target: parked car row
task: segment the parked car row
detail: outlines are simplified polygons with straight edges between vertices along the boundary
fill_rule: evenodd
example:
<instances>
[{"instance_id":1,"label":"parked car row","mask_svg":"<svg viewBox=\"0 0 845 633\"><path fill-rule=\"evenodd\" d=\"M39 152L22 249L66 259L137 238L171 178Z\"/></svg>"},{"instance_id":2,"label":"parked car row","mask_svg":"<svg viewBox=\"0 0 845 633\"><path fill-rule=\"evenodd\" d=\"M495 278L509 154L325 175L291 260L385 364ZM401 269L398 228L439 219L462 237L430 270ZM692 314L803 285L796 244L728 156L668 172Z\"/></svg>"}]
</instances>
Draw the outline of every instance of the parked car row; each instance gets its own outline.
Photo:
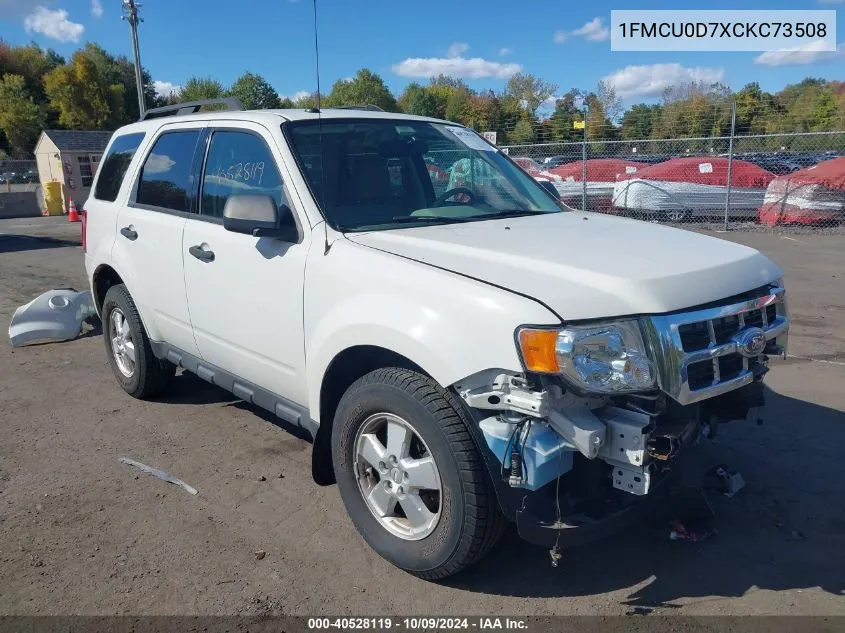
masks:
<instances>
[{"instance_id":1,"label":"parked car row","mask_svg":"<svg viewBox=\"0 0 845 633\"><path fill-rule=\"evenodd\" d=\"M555 165L553 160L542 164L528 157L512 157L514 161L539 181L551 181L562 202L570 206L593 211L640 216L677 222L706 218L718 219L725 218L754 220L767 224L831 224L845 221L845 157L836 157L834 152L791 155L787 170L786 157L762 153L736 154L730 162L727 156L705 156L670 158L649 164L639 160L603 158L586 160L586 166L579 160ZM765 169L767 165L776 164L776 169Z\"/></svg>"},{"instance_id":2,"label":"parked car row","mask_svg":"<svg viewBox=\"0 0 845 633\"><path fill-rule=\"evenodd\" d=\"M38 182L38 173L34 170L31 169L18 172L12 171L8 171L0 173L0 183L23 184Z\"/></svg>"}]
</instances>

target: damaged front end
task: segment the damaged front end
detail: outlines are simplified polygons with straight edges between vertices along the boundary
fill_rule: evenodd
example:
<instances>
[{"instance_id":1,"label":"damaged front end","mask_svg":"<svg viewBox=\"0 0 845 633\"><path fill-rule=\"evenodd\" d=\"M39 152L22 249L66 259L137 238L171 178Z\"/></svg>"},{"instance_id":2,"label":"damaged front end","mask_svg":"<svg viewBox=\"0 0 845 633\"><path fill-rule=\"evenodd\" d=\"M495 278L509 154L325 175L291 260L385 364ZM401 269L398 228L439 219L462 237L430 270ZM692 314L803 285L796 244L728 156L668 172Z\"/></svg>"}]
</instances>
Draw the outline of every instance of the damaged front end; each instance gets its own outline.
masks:
<instances>
[{"instance_id":1,"label":"damaged front end","mask_svg":"<svg viewBox=\"0 0 845 633\"><path fill-rule=\"evenodd\" d=\"M486 459L493 473L501 506L526 540L555 549L598 539L617 530L641 514L665 490L685 448L715 434L720 423L732 420L757 419L757 409L764 404L763 382L770 354L785 354L788 320L782 284L773 284L738 297L684 312L563 328L537 337L523 337L518 341L527 369L522 375L492 370L467 378L454 387L475 416Z\"/></svg>"}]
</instances>

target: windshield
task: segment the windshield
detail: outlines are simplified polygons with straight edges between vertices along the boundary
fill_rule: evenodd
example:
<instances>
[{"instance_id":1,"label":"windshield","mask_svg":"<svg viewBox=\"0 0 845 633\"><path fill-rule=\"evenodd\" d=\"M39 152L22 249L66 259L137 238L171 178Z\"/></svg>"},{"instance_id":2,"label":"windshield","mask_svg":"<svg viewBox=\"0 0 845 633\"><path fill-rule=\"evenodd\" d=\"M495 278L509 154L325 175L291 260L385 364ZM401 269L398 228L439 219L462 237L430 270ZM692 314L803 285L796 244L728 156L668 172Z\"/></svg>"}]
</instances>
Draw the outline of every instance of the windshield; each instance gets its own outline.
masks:
<instances>
[{"instance_id":1,"label":"windshield","mask_svg":"<svg viewBox=\"0 0 845 633\"><path fill-rule=\"evenodd\" d=\"M563 211L555 199L534 180L474 132L458 126L406 120L329 120L322 121L322 130L317 121L289 123L289 138L298 162L325 217L332 226L342 231L366 231L442 223L466 222Z\"/></svg>"}]
</instances>

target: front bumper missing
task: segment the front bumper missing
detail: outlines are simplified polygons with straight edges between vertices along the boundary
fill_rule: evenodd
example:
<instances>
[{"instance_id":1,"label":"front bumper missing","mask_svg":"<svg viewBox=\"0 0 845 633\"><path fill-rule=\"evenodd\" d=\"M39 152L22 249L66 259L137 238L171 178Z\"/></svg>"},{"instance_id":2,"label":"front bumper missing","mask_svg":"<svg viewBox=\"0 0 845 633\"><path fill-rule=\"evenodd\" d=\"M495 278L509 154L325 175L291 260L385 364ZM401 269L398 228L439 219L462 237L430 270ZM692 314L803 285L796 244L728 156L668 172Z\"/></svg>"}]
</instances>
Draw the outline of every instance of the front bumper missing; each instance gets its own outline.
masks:
<instances>
[{"instance_id":1,"label":"front bumper missing","mask_svg":"<svg viewBox=\"0 0 845 633\"><path fill-rule=\"evenodd\" d=\"M614 498L607 499L607 505L611 507L616 502L617 507L603 515L595 516L583 513L574 513L563 516L559 519L549 516L551 509L555 507L548 497L542 498L536 495L529 495L524 498L522 507L516 512L516 525L520 537L528 542L547 548L570 548L603 539L621 531L654 513L666 499L671 486L672 473L667 473L656 482L647 496L637 497L620 493Z\"/></svg>"},{"instance_id":2,"label":"front bumper missing","mask_svg":"<svg viewBox=\"0 0 845 633\"><path fill-rule=\"evenodd\" d=\"M675 509L674 493L680 490L681 479L689 483L708 468L698 462L694 445L713 433L718 420L745 419L763 403L762 380L752 384L708 402L673 410L674 417L667 414L655 418L654 424L643 428L640 436L629 434L637 425L624 409L612 419L606 413L601 416L607 427L607 441L594 460L576 454L573 469L542 489L522 495L509 515L514 517L520 535L524 540L553 550L577 546L605 538L647 518L662 518ZM625 456L623 461L610 459L611 455Z\"/></svg>"}]
</instances>

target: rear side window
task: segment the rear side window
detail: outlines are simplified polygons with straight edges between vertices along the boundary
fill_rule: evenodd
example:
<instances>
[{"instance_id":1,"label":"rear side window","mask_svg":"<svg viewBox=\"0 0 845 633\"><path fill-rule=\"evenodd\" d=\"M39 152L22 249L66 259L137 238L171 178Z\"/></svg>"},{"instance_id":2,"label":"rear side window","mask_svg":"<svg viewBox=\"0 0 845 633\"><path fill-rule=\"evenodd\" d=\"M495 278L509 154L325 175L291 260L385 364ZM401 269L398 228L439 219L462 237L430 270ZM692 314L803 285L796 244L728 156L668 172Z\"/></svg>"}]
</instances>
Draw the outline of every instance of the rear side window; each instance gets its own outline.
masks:
<instances>
[{"instance_id":1,"label":"rear side window","mask_svg":"<svg viewBox=\"0 0 845 633\"><path fill-rule=\"evenodd\" d=\"M101 166L94 193L94 199L113 202L116 198L129 165L133 158L145 135L144 133L136 133L120 136L115 138Z\"/></svg>"},{"instance_id":2,"label":"rear side window","mask_svg":"<svg viewBox=\"0 0 845 633\"><path fill-rule=\"evenodd\" d=\"M137 191L136 203L143 205L184 212L190 210L192 160L199 135L199 130L181 130L163 133L156 141L142 168Z\"/></svg>"},{"instance_id":3,"label":"rear side window","mask_svg":"<svg viewBox=\"0 0 845 633\"><path fill-rule=\"evenodd\" d=\"M278 208L285 202L281 177L271 153L264 140L252 133L222 130L213 133L207 157L203 182L201 215L222 218L226 201L230 196L242 194L255 194L270 195L274 200Z\"/></svg>"}]
</instances>

